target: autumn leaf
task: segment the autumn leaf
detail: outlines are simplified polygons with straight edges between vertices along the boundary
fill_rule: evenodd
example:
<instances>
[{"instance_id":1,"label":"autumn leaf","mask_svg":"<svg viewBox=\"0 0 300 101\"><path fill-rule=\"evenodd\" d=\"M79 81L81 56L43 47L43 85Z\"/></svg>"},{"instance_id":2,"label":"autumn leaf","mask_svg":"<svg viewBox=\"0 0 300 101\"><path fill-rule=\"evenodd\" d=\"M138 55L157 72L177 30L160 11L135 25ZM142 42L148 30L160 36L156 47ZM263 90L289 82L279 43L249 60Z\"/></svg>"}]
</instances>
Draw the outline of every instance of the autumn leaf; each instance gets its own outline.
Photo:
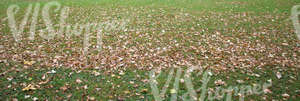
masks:
<instances>
[{"instance_id":1,"label":"autumn leaf","mask_svg":"<svg viewBox=\"0 0 300 101\"><path fill-rule=\"evenodd\" d=\"M22 89L22 91L24 91L35 90L37 89L33 86L35 85L29 84L28 86Z\"/></svg>"},{"instance_id":2,"label":"autumn leaf","mask_svg":"<svg viewBox=\"0 0 300 101\"><path fill-rule=\"evenodd\" d=\"M176 93L177 91L175 89L171 89L170 92L172 94Z\"/></svg>"},{"instance_id":3,"label":"autumn leaf","mask_svg":"<svg viewBox=\"0 0 300 101\"><path fill-rule=\"evenodd\" d=\"M68 85L63 85L65 86L60 87L60 90L66 91L68 89Z\"/></svg>"},{"instance_id":4,"label":"autumn leaf","mask_svg":"<svg viewBox=\"0 0 300 101\"><path fill-rule=\"evenodd\" d=\"M126 94L129 94L131 92L127 90L123 92Z\"/></svg>"},{"instance_id":5,"label":"autumn leaf","mask_svg":"<svg viewBox=\"0 0 300 101\"><path fill-rule=\"evenodd\" d=\"M34 61L24 61L24 64L27 65L32 65L37 62Z\"/></svg>"},{"instance_id":6,"label":"autumn leaf","mask_svg":"<svg viewBox=\"0 0 300 101\"><path fill-rule=\"evenodd\" d=\"M99 76L100 74L100 73L94 70L92 73L96 76Z\"/></svg>"},{"instance_id":7,"label":"autumn leaf","mask_svg":"<svg viewBox=\"0 0 300 101\"><path fill-rule=\"evenodd\" d=\"M83 82L79 79L76 79L76 83L81 83Z\"/></svg>"},{"instance_id":8,"label":"autumn leaf","mask_svg":"<svg viewBox=\"0 0 300 101\"><path fill-rule=\"evenodd\" d=\"M281 95L286 98L290 97L290 95L286 93Z\"/></svg>"},{"instance_id":9,"label":"autumn leaf","mask_svg":"<svg viewBox=\"0 0 300 101\"><path fill-rule=\"evenodd\" d=\"M48 79L44 80L46 81L42 81L37 84L41 84L40 85L48 83L50 80Z\"/></svg>"},{"instance_id":10,"label":"autumn leaf","mask_svg":"<svg viewBox=\"0 0 300 101\"><path fill-rule=\"evenodd\" d=\"M279 80L282 76L280 72L277 72L276 75L276 76Z\"/></svg>"}]
</instances>

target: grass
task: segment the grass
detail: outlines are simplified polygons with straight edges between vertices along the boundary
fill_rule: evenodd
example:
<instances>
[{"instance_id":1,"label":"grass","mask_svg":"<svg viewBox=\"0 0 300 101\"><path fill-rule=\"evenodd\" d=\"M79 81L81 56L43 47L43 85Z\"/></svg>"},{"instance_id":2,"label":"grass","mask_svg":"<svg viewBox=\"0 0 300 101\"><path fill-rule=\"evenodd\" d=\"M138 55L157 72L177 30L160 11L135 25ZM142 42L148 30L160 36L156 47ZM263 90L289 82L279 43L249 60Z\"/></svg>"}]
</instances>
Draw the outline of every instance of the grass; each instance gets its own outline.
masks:
<instances>
[{"instance_id":1,"label":"grass","mask_svg":"<svg viewBox=\"0 0 300 101\"><path fill-rule=\"evenodd\" d=\"M225 88L233 86L242 88L256 84L261 84L272 81L272 86L267 88L270 92L245 96L245 100L296 100L300 99L299 65L300 61L299 41L296 37L292 23L289 19L292 6L300 4L299 0L179 0L58 0L62 5L70 7L70 15L67 20L67 24L97 22L130 20L126 23L125 29L119 30L104 30L102 51L97 51L96 44L96 32L91 32L90 46L87 55L83 51L83 34L69 38L63 37L56 37L51 40L45 40L36 33L35 40L28 40L29 24L27 24L21 42L15 42L7 23L7 8L13 4L20 6L20 11L16 16L17 22L22 21L26 6L30 4L40 3L44 5L53 0L9 0L0 3L0 73L0 99L7 100L17 99L22 100L34 100L36 96L40 100L112 100L155 100L149 82L149 76L150 70L156 70L161 72L161 76L157 80L159 90L163 87L168 77L169 72L176 66L185 70L192 65L199 65L199 68L208 68L212 71L213 75L208 83L208 88L213 91L218 87ZM203 75L195 75L201 71L197 71L192 74L192 82L195 89L203 86ZM178 95L184 95L188 90L184 83L180 83ZM166 94L166 100L171 100L174 78ZM36 30L40 30L46 27L40 15ZM55 24L60 23L55 12L51 12L51 17ZM22 90L31 84L37 89ZM238 100L239 96L235 91L233 100ZM218 85L217 80L223 80L226 84ZM195 94L200 95L201 91L197 90ZM238 80L244 82L238 84ZM281 74L281 79L277 76Z\"/></svg>"},{"instance_id":2,"label":"grass","mask_svg":"<svg viewBox=\"0 0 300 101\"><path fill-rule=\"evenodd\" d=\"M4 64L1 64L1 72L7 72L1 75L1 95L1 99L11 99L16 98L20 100L27 100L36 97L40 100L48 99L49 100L61 100L65 99L70 100L82 100L94 97L99 100L118 100L122 99L133 100L141 100L145 99L150 100L154 100L154 99L151 93L151 88L148 83L149 79L149 75L147 71L130 69L123 72L126 74L119 74L120 70L112 71L107 71L95 69L83 69L77 70L61 68L42 68L38 69L34 68L24 70L23 67L10 68ZM285 99L280 94L288 92L292 96L290 100L294 99L294 100L298 99L297 94L300 92L295 92L295 89L299 89L299 72L295 72L294 70L278 68L276 69L268 69L274 66L269 66L262 70L253 69L252 72L246 71L224 72L214 74L208 83L208 88L215 89L218 87L227 88L228 86L239 87L256 84L261 85L267 82L268 84L268 80L272 80L272 85L270 88L273 92L270 94L266 94L263 96L257 96L257 94L253 94L245 97L245 100L259 100L265 97L268 99ZM168 78L169 70L163 70L162 73L157 80L159 81L158 87L162 88ZM203 81L202 75L197 75L197 71L193 73L194 88L198 88L202 87L201 79ZM24 87L22 86L27 84L37 84L36 90L22 91ZM180 86L178 95L182 95L187 92L187 88L184 83L180 83ZM214 82L221 79L225 81L227 85L216 85ZM279 80L274 72L280 71L284 76ZM172 96L168 92L174 86L170 86L167 93L166 98L167 99ZM237 80L244 80L244 83L237 83ZM239 96L234 96L233 99L238 100ZM82 83L77 83L77 79L82 80ZM47 83L39 84L42 82L48 81L46 79L50 79ZM29 98L25 98L26 94L31 96ZM54 69L55 73L48 73ZM95 75L94 72L99 72L99 75ZM260 75L259 77L252 75L253 74ZM42 79L43 75L47 78ZM12 81L7 79L12 78ZM174 82L174 78L173 80L170 82Z\"/></svg>"}]
</instances>

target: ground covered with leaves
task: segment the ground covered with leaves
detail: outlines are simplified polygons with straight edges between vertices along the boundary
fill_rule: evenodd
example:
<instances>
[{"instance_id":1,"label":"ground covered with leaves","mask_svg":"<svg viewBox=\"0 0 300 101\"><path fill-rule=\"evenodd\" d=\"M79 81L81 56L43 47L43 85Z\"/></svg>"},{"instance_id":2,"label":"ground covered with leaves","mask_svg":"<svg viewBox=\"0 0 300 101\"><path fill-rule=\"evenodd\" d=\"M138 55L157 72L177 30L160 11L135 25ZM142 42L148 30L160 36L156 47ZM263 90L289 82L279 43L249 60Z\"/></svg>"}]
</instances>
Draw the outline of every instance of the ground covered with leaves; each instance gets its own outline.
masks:
<instances>
[{"instance_id":1,"label":"ground covered with leaves","mask_svg":"<svg viewBox=\"0 0 300 101\"><path fill-rule=\"evenodd\" d=\"M6 11L9 5L16 4L23 8L16 16L17 21L21 22L27 6L39 2L43 5L48 2L37 0L14 0L2 2L1 13L0 38L0 74L0 99L49 100L77 99L102 100L154 100L149 83L149 70L164 74L158 80L160 89L166 81L168 72L172 68L187 68L195 66L212 70L212 79L209 83L209 88L219 87L260 84L266 82L273 83L270 88L263 90L264 94L246 96L245 100L270 100L274 99L283 100L300 99L300 82L299 78L300 58L300 41L297 39L293 25L290 19L290 9L300 1L294 0L255 0L250 1L236 0L212 0L196 1L190 0L176 1L141 1L137 0L125 1L99 1L89 0L85 1L79 0L60 1L61 4L70 7L69 15L66 22L73 25L77 23L97 23L115 21L114 24L119 25L123 22L124 28L118 29L103 30L101 52L97 46L96 31L90 32L88 52L84 49L84 34L69 36L65 33L50 40L46 40L36 35L34 40L28 40L30 24L25 25L25 32L20 42L16 42L10 31ZM194 75L193 82L195 88L201 87L201 75ZM59 13L53 12L51 16L56 25L59 26ZM41 17L38 17L37 31L46 27ZM185 93L188 89L180 86L179 95ZM168 88L167 99L171 97L172 90ZM238 99L240 95L236 95L233 99Z\"/></svg>"}]
</instances>

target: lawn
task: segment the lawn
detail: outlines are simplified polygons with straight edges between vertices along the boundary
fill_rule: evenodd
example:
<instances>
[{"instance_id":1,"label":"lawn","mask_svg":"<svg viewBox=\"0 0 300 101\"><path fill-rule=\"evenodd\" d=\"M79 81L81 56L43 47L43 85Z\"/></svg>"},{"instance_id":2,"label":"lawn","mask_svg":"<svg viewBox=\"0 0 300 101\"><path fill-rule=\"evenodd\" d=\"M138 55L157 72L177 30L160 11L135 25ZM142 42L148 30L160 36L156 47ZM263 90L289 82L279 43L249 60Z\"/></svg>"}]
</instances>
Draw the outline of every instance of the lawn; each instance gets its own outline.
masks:
<instances>
[{"instance_id":1,"label":"lawn","mask_svg":"<svg viewBox=\"0 0 300 101\"><path fill-rule=\"evenodd\" d=\"M291 16L292 7L300 4L300 0L56 0L1 0L0 6L0 100L101 100L151 100L227 100L244 100L248 101L263 100L288 100L295 101L300 99L300 42L296 35ZM14 33L14 23L17 29L25 28L18 38ZM55 11L55 6L51 6L47 16L44 12L49 4L61 6ZM65 20L61 20L65 6L67 14ZM57 34L52 34L56 31L60 31L61 26L65 26L65 30ZM48 31L50 25L56 30L52 32ZM51 19L51 23L47 23L47 17ZM29 11L27 24L25 20Z\"/></svg>"}]
</instances>

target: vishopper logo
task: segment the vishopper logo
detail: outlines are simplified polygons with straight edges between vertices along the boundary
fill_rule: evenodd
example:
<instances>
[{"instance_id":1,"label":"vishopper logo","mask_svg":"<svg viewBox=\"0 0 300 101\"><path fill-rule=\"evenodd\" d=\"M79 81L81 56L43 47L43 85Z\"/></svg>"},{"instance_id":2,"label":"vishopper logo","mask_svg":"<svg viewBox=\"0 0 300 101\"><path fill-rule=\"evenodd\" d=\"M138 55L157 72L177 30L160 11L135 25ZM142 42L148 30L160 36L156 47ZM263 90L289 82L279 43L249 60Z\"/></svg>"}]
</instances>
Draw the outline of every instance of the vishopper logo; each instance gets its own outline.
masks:
<instances>
[{"instance_id":1,"label":"vishopper logo","mask_svg":"<svg viewBox=\"0 0 300 101\"><path fill-rule=\"evenodd\" d=\"M159 82L157 80L160 75L161 75L161 72L157 73L154 69L149 74L150 82L149 82L152 90L152 94L154 97L156 101L162 101L167 99L165 99L166 97L167 91L173 78L174 78L173 87L170 91L170 100L173 101L181 100L188 101L195 101L197 100L202 101L211 100L209 101L220 100L231 101L233 100L233 96L238 96L239 101L244 101L245 96L249 95L258 94L256 95L262 94L267 92L267 88L273 85L271 80L263 84L244 85L236 86L229 86L225 88L219 86L214 89L208 87L210 80L213 75L213 73L209 70L202 69L196 66L194 66L184 71L180 68L179 67L176 71L175 78L174 75L175 70L174 68L170 70L167 79L164 81L166 81L161 90L159 90L158 86ZM198 77L202 75L201 85L202 86L196 89L194 88L196 88L193 84L192 80L194 80L191 74L192 73L197 71L196 76ZM182 94L183 95L178 95L179 88L180 86L184 86L187 90L188 91ZM181 79L182 73L184 73L183 75L183 79ZM179 81L180 82L184 84L185 85L180 85ZM196 91L201 91L200 93L196 93Z\"/></svg>"},{"instance_id":2,"label":"vishopper logo","mask_svg":"<svg viewBox=\"0 0 300 101\"><path fill-rule=\"evenodd\" d=\"M300 40L300 25L299 18L300 12L299 8L300 10L300 5L297 5L293 7L292 10L291 14L292 14L291 18L295 29L295 32L299 40Z\"/></svg>"},{"instance_id":3,"label":"vishopper logo","mask_svg":"<svg viewBox=\"0 0 300 101\"><path fill-rule=\"evenodd\" d=\"M62 6L59 2L53 1L54 2L50 2L46 3L43 7L39 3L33 4L29 4L29 5L25 11L24 17L20 23L17 23L15 15L20 14L22 14L19 12L21 8L17 5L10 5L7 10L7 14L8 24L13 36L15 40L15 41L19 42L22 40L22 36L24 33L25 27L26 25L30 24L29 31L29 37L27 37L31 40L34 40L36 32L41 37L45 39L48 40L54 39L56 37L62 37L66 36L69 40L71 36L78 36L82 34L83 33L84 34L83 41L84 51L87 52L90 45L89 40L91 36L92 35L96 35L97 41L97 47L100 51L101 50L103 33L107 31L111 31L124 30L126 25L129 21L130 20L119 20L107 21L99 23L94 23L96 22L81 24L77 23L73 25L66 23L66 19L68 18L70 11L70 7L64 6ZM59 13L58 24L53 23L52 19L55 19L50 16L52 14L55 15L52 13ZM41 15L40 15L45 26L44 30L40 28L41 26L37 26L38 24L39 13L41 13ZM31 22L29 23L29 20L31 14ZM96 31L96 34L91 33ZM35 31L38 30L38 32ZM41 29L36 29L39 28Z\"/></svg>"}]
</instances>

